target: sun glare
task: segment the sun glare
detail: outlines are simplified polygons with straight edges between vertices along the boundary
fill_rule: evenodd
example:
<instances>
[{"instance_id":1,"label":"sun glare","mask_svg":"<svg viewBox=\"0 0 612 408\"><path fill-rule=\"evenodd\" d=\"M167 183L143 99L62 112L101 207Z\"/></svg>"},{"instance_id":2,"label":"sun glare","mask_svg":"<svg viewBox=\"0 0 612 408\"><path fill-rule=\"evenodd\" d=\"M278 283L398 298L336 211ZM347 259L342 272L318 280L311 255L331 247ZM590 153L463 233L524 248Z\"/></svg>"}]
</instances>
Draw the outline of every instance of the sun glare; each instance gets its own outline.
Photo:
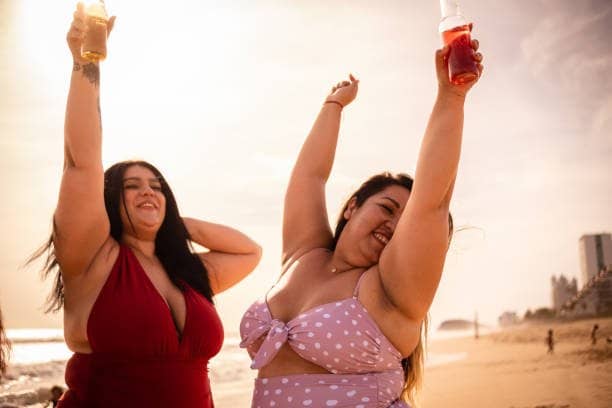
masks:
<instances>
[{"instance_id":1,"label":"sun glare","mask_svg":"<svg viewBox=\"0 0 612 408\"><path fill-rule=\"evenodd\" d=\"M116 16L116 24L109 38L107 60L102 62L102 84L101 93L104 128L113 134L130 135L131 141L136 144L146 141L152 151L164 151L164 138L170 126L199 118L204 114L221 121L231 121L232 110L219 108L219 102L229 98L224 81L218 78L236 78L244 65L240 59L250 51L245 43L245 30L252 30L254 21L246 18L236 5L214 4L209 1L178 1L170 3L136 1L106 1L108 14ZM42 78L48 98L61 104L65 101L72 61L65 41L77 2L73 0L50 1L21 0L16 19L26 64ZM121 159L132 150L126 142L117 137L105 139L104 147L105 161ZM141 152L135 145L133 150ZM146 130L148 124L153 130Z\"/></svg>"}]
</instances>

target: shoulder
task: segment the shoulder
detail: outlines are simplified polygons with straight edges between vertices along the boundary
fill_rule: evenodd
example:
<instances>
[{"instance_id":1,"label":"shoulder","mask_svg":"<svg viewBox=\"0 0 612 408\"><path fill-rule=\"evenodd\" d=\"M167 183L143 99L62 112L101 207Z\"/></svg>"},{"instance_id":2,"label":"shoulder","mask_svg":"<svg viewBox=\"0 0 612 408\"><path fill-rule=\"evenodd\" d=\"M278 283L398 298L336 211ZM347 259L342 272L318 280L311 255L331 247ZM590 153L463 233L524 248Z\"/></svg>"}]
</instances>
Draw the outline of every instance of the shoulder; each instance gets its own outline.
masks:
<instances>
[{"instance_id":1,"label":"shoulder","mask_svg":"<svg viewBox=\"0 0 612 408\"><path fill-rule=\"evenodd\" d=\"M281 270L281 276L289 270L295 267L299 264L301 264L319 261L323 261L331 257L333 253L330 249L318 247L319 248L306 248L295 252L287 261L283 263Z\"/></svg>"}]
</instances>

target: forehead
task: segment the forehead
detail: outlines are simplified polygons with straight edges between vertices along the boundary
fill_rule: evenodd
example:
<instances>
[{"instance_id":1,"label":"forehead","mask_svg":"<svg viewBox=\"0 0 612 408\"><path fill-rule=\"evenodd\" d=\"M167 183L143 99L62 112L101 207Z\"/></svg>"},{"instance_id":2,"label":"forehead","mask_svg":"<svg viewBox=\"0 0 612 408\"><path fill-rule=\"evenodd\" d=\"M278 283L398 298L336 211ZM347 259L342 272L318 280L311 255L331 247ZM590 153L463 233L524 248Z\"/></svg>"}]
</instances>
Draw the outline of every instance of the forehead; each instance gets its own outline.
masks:
<instances>
[{"instance_id":1,"label":"forehead","mask_svg":"<svg viewBox=\"0 0 612 408\"><path fill-rule=\"evenodd\" d=\"M410 195L410 191L406 188L402 186L397 185L393 185L387 187L369 198L374 199L380 200L389 201L387 198L391 199L400 204L403 209Z\"/></svg>"},{"instance_id":2,"label":"forehead","mask_svg":"<svg viewBox=\"0 0 612 408\"><path fill-rule=\"evenodd\" d=\"M124 179L131 178L135 178L148 179L157 178L153 172L149 169L145 167L138 165L132 165L125 170Z\"/></svg>"}]
</instances>

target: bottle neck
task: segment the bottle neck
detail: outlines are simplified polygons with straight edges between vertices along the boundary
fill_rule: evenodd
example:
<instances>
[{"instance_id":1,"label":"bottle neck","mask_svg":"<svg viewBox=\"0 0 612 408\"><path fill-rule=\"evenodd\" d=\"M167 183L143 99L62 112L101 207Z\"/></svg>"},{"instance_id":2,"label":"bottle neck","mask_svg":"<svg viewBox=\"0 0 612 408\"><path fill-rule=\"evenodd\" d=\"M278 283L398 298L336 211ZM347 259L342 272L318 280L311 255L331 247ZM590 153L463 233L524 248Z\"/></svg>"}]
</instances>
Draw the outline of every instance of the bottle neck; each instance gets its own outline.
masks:
<instances>
[{"instance_id":1,"label":"bottle neck","mask_svg":"<svg viewBox=\"0 0 612 408\"><path fill-rule=\"evenodd\" d=\"M439 32L443 32L449 30L459 27L467 25L468 23L465 17L461 13L460 8L458 4L455 0L440 0L440 3L442 18L439 25Z\"/></svg>"}]
</instances>

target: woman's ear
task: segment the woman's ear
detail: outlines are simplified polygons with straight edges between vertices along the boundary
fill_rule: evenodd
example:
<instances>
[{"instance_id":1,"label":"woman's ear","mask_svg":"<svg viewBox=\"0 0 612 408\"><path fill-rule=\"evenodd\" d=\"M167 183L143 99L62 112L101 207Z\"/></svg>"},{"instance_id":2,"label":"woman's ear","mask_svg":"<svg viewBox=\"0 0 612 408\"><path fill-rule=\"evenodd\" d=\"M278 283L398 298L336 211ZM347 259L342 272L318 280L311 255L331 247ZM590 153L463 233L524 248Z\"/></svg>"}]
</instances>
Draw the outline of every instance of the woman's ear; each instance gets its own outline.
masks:
<instances>
[{"instance_id":1,"label":"woman's ear","mask_svg":"<svg viewBox=\"0 0 612 408\"><path fill-rule=\"evenodd\" d=\"M352 197L354 198L351 198L348 204L346 209L343 214L344 219L348 221L351 217L353 213L357 208L356 197Z\"/></svg>"}]
</instances>

